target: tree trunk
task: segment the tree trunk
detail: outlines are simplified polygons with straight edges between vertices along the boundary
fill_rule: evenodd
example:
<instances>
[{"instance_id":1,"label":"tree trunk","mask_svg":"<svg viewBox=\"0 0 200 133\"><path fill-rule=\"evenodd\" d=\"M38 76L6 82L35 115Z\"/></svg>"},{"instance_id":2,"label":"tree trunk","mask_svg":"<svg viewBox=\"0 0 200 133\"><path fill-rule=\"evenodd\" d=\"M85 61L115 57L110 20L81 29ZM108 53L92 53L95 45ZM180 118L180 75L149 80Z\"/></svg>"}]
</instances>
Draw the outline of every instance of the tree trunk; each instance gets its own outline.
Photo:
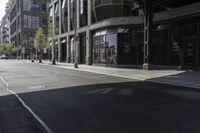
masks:
<instances>
[{"instance_id":1,"label":"tree trunk","mask_svg":"<svg viewBox=\"0 0 200 133\"><path fill-rule=\"evenodd\" d=\"M55 50L53 46L52 47L52 65L56 65L55 58Z\"/></svg>"},{"instance_id":2,"label":"tree trunk","mask_svg":"<svg viewBox=\"0 0 200 133\"><path fill-rule=\"evenodd\" d=\"M40 49L39 56L39 63L42 63L42 53Z\"/></svg>"}]
</instances>

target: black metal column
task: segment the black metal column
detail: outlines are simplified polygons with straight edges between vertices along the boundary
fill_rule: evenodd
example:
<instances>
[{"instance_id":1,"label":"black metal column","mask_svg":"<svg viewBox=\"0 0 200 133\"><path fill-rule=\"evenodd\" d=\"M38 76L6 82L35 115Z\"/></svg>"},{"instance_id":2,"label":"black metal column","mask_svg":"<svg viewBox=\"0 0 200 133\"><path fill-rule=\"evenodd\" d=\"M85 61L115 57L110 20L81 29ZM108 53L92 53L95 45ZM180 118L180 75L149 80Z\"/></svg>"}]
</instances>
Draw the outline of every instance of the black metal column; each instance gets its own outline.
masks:
<instances>
[{"instance_id":1,"label":"black metal column","mask_svg":"<svg viewBox=\"0 0 200 133\"><path fill-rule=\"evenodd\" d=\"M152 5L150 1L151 0L145 0L143 1L144 3L144 12L145 16L144 17L144 46L143 50L144 54L144 60L143 69L148 70L152 69L153 60L152 53L153 52L152 49L153 49L152 44L152 32L153 14Z\"/></svg>"}]
</instances>

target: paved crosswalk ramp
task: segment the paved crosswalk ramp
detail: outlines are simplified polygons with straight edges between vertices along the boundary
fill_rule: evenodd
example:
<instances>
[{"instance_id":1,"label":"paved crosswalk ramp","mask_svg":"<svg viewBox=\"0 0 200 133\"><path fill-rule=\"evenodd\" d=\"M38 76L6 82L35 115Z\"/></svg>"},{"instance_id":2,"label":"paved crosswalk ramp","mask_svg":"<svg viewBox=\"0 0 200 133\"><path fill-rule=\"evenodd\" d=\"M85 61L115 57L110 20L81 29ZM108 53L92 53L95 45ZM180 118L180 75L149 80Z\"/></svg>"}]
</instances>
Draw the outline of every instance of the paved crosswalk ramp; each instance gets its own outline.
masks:
<instances>
[{"instance_id":1,"label":"paved crosswalk ramp","mask_svg":"<svg viewBox=\"0 0 200 133\"><path fill-rule=\"evenodd\" d=\"M0 63L29 63L31 61L27 60L23 60L11 59L10 59L0 59Z\"/></svg>"}]
</instances>

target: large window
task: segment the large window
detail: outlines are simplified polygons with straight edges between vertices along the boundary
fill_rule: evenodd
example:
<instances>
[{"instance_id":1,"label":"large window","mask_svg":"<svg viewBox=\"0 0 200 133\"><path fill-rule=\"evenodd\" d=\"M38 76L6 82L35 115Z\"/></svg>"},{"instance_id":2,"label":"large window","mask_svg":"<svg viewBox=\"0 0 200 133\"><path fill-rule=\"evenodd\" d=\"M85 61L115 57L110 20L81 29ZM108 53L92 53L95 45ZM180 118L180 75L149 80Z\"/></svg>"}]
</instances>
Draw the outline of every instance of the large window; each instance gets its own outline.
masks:
<instances>
[{"instance_id":1,"label":"large window","mask_svg":"<svg viewBox=\"0 0 200 133\"><path fill-rule=\"evenodd\" d=\"M55 11L54 9L55 15L55 26L58 27L59 27L59 16L60 18L59 13L59 5L58 1L55 5ZM56 30L55 34L59 34L59 30Z\"/></svg>"},{"instance_id":2,"label":"large window","mask_svg":"<svg viewBox=\"0 0 200 133\"><path fill-rule=\"evenodd\" d=\"M61 29L62 33L63 33L67 32L68 28L67 30L68 24L68 20L67 22L68 18L67 19L68 15L68 11L67 4L67 0L63 0L62 7L62 15L61 20L62 18L62 24L61 22L62 26L62 31Z\"/></svg>"},{"instance_id":3,"label":"large window","mask_svg":"<svg viewBox=\"0 0 200 133\"><path fill-rule=\"evenodd\" d=\"M80 25L81 27L87 25L87 13L88 15L87 10L87 0L80 0Z\"/></svg>"},{"instance_id":4,"label":"large window","mask_svg":"<svg viewBox=\"0 0 200 133\"><path fill-rule=\"evenodd\" d=\"M23 10L26 11L30 11L31 9L32 0L23 0Z\"/></svg>"},{"instance_id":5,"label":"large window","mask_svg":"<svg viewBox=\"0 0 200 133\"><path fill-rule=\"evenodd\" d=\"M176 27L178 28L174 28L170 29L170 38L169 36L170 42L170 64L173 65L181 65L181 50L183 46L182 37L181 39L182 35L182 32L183 34L182 28Z\"/></svg>"},{"instance_id":6,"label":"large window","mask_svg":"<svg viewBox=\"0 0 200 133\"><path fill-rule=\"evenodd\" d=\"M76 26L74 17L76 16L75 13L75 1L73 0L71 0L70 5L71 3L70 8L71 8L70 11L70 18L71 20L70 27L72 31L75 27Z\"/></svg>"},{"instance_id":7,"label":"large window","mask_svg":"<svg viewBox=\"0 0 200 133\"><path fill-rule=\"evenodd\" d=\"M46 11L46 4L44 0L43 1L39 0L23 0L23 10L26 11Z\"/></svg>"},{"instance_id":8,"label":"large window","mask_svg":"<svg viewBox=\"0 0 200 133\"><path fill-rule=\"evenodd\" d=\"M106 59L105 50L105 35L102 35L94 37L94 63L97 64L106 64L106 60L105 57Z\"/></svg>"},{"instance_id":9,"label":"large window","mask_svg":"<svg viewBox=\"0 0 200 133\"><path fill-rule=\"evenodd\" d=\"M35 29L39 28L39 22L40 24L39 20L39 17L32 16L24 15L24 28L31 28Z\"/></svg>"},{"instance_id":10,"label":"large window","mask_svg":"<svg viewBox=\"0 0 200 133\"><path fill-rule=\"evenodd\" d=\"M105 54L106 58L105 56L106 60L106 64L117 64L117 34L110 34L106 35L105 50Z\"/></svg>"},{"instance_id":11,"label":"large window","mask_svg":"<svg viewBox=\"0 0 200 133\"><path fill-rule=\"evenodd\" d=\"M139 46L139 43L140 44L138 39L136 39L138 35L135 35L134 44L133 41L133 32L134 34L133 29L127 28L110 28L112 29L101 30L103 31L98 31L94 34L93 41L93 52L94 58L93 60L94 64L102 64L107 66L112 65L131 65L140 63L140 61L138 61L136 57L140 57L138 56L141 55L143 43L142 42L142 46Z\"/></svg>"},{"instance_id":12,"label":"large window","mask_svg":"<svg viewBox=\"0 0 200 133\"><path fill-rule=\"evenodd\" d=\"M34 42L35 39L34 34L34 33L27 32L23 34L23 44L26 48L31 46Z\"/></svg>"},{"instance_id":13,"label":"large window","mask_svg":"<svg viewBox=\"0 0 200 133\"><path fill-rule=\"evenodd\" d=\"M155 28L153 32L152 41L154 50L153 51L153 64L158 65L167 65L168 63L168 58L167 60L168 56L168 28L165 28L165 25L157 25L159 26L155 26Z\"/></svg>"}]
</instances>

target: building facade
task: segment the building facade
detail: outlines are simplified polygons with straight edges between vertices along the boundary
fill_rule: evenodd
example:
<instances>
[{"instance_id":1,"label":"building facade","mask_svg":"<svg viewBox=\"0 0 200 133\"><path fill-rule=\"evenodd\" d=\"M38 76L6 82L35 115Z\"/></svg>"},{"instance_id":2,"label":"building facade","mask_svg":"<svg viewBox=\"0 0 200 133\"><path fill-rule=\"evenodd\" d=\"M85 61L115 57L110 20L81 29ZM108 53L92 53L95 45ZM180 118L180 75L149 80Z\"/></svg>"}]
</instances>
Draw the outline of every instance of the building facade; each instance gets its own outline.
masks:
<instances>
[{"instance_id":1,"label":"building facade","mask_svg":"<svg viewBox=\"0 0 200 133\"><path fill-rule=\"evenodd\" d=\"M48 21L48 7L47 9L48 4L48 0L13 0L10 7L10 35L11 41L18 49L18 56L19 56L24 59L30 58L34 56L36 51L34 50L33 46L35 39L35 34L39 27L43 28L45 34L46 33L47 35Z\"/></svg>"},{"instance_id":2,"label":"building facade","mask_svg":"<svg viewBox=\"0 0 200 133\"><path fill-rule=\"evenodd\" d=\"M2 19L1 24L2 28L1 29L1 42L4 43L10 43L10 23L9 8L10 8L7 2L5 10L5 14Z\"/></svg>"},{"instance_id":3,"label":"building facade","mask_svg":"<svg viewBox=\"0 0 200 133\"><path fill-rule=\"evenodd\" d=\"M72 63L75 61L76 51L76 43L74 43L74 38L76 31L80 37L80 43L78 52L79 58L79 63L91 65L95 65L117 67L135 67L142 68L144 61L144 12L137 1L129 0L51 0L49 7L50 14L49 15L49 19L57 26L59 30L56 34L56 44L58 44L57 53L59 61L64 62ZM174 0L176 1L168 0L161 3L156 3L153 7L154 14L151 40L152 40L151 48L152 58L152 64L157 68L161 68L165 67L172 68L179 68L200 69L200 2L197 0L185 1Z\"/></svg>"}]
</instances>

